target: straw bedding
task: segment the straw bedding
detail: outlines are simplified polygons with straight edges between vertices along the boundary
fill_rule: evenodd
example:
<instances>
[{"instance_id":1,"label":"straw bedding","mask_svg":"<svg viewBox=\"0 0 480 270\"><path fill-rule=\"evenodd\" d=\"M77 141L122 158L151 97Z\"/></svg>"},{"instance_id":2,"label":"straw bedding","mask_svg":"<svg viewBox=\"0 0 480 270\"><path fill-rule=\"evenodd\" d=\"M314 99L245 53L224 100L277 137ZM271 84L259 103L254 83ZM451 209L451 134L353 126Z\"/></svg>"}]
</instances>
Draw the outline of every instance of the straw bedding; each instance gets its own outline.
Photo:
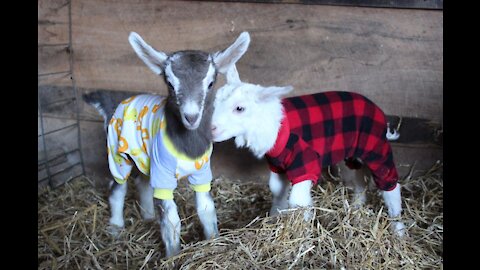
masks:
<instances>
[{"instance_id":1,"label":"straw bedding","mask_svg":"<svg viewBox=\"0 0 480 270\"><path fill-rule=\"evenodd\" d=\"M134 185L130 185L125 206L125 228L116 239L107 233L109 214L107 190L95 189L87 178L78 178L55 190L48 190L38 196L38 269L290 269L437 269L443 267L443 184L442 163L437 163L427 172L412 171L405 179L401 180L403 200L403 219L408 229L407 237L400 239L396 238L389 229L390 220L380 196L375 192L369 193L368 202L363 208L353 209L349 203L350 191L332 177L313 189L314 205L312 222L304 222L302 211L288 211L278 217L268 217L267 213L271 205L271 196L266 183L255 183L221 178L214 180L212 190L216 205L220 232L220 238L206 241L202 239L202 230L194 209L193 192L181 184L175 195L182 223L182 253L165 261L158 223L142 221L134 191Z\"/></svg>"}]
</instances>

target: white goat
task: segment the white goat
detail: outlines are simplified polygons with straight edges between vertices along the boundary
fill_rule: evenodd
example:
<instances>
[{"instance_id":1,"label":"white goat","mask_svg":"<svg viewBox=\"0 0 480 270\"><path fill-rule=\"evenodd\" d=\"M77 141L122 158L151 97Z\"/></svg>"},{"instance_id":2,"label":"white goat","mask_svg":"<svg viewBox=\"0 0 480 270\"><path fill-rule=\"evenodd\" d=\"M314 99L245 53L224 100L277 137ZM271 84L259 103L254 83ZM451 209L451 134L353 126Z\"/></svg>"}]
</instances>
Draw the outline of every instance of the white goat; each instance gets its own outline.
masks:
<instances>
[{"instance_id":1,"label":"white goat","mask_svg":"<svg viewBox=\"0 0 480 270\"><path fill-rule=\"evenodd\" d=\"M398 218L402 211L400 188L390 146L386 138L387 128L383 112L372 102L365 97L358 94L347 92L326 92L309 95L281 99L281 96L290 92L293 87L267 87L241 82L235 66L227 72L227 84L217 90L212 121L213 141L219 142L234 138L237 147L248 147L257 158L266 157L271 170L269 184L273 197L273 203L270 213L275 216L281 209L312 206L311 189L320 176L321 169L345 160L347 166L352 169L356 169L354 179L345 179L353 184L356 200L359 206L365 201L365 187L364 174L371 171L377 186L382 192L390 217ZM404 224L396 220L394 231L401 236L404 232ZM311 219L311 211L305 210L305 220ZM289 184L286 178L293 184L289 198Z\"/></svg>"},{"instance_id":2,"label":"white goat","mask_svg":"<svg viewBox=\"0 0 480 270\"><path fill-rule=\"evenodd\" d=\"M168 86L169 93L167 97L155 95L137 95L124 100L115 109L111 95L101 91L84 95L84 100L95 107L104 117L106 122L109 167L115 181L111 180L111 192L109 199L111 210L110 222L113 234L118 234L118 228L124 228L123 211L128 179L134 166L141 172L135 180L140 196L141 213L144 219L151 219L155 217L154 204L157 207L162 238L166 248L167 258L180 252L180 218L172 195L179 179L187 176L195 195L196 209L207 239L218 236L217 219L214 203L210 194L210 184L212 177L209 160L212 150L211 118L213 111L213 86L218 72L225 73L247 50L250 40L249 34L244 31L232 45L225 50L211 54L201 51L178 51L168 55L152 48L137 33L131 33L128 40L137 54L156 75L164 74L164 79Z\"/></svg>"}]
</instances>

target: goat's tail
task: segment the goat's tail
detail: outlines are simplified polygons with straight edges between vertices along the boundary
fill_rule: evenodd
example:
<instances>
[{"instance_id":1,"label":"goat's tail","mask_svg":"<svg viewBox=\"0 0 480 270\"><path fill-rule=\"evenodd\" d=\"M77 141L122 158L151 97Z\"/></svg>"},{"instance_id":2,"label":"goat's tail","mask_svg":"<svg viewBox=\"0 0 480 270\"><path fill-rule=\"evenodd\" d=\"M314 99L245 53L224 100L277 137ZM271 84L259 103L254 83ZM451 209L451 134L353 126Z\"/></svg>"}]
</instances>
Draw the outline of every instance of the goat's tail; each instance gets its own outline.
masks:
<instances>
[{"instance_id":1,"label":"goat's tail","mask_svg":"<svg viewBox=\"0 0 480 270\"><path fill-rule=\"evenodd\" d=\"M387 122L387 128L386 137L388 141L394 141L399 139L400 135L400 134L397 130L398 126L397 128L390 128L390 124L391 123Z\"/></svg>"},{"instance_id":2,"label":"goat's tail","mask_svg":"<svg viewBox=\"0 0 480 270\"><path fill-rule=\"evenodd\" d=\"M85 92L82 96L83 100L88 104L94 107L104 119L104 128L106 132L108 124L115 111L116 107L118 103L115 98L109 91L105 91L99 90L97 91L89 92Z\"/></svg>"},{"instance_id":3,"label":"goat's tail","mask_svg":"<svg viewBox=\"0 0 480 270\"><path fill-rule=\"evenodd\" d=\"M116 109L119 104L124 100L130 97L138 94L138 92L121 91L101 90L98 90L90 92L85 92L82 96L83 100L88 104L96 108L99 113L104 119L104 128L106 132L108 124Z\"/></svg>"}]
</instances>

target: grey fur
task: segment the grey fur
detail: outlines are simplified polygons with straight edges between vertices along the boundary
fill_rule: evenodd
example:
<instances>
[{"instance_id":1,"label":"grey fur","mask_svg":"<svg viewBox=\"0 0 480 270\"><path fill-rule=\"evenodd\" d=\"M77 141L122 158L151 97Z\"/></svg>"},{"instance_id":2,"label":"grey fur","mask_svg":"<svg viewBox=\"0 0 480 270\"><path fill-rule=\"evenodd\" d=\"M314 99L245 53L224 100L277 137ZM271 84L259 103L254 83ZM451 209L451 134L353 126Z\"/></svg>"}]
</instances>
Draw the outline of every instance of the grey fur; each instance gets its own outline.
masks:
<instances>
[{"instance_id":1,"label":"grey fur","mask_svg":"<svg viewBox=\"0 0 480 270\"><path fill-rule=\"evenodd\" d=\"M92 92L87 92L82 95L83 100L88 104L92 105L97 109L104 119L104 128L106 132L107 130L108 124L115 111L116 108L120 102L136 94L133 92L125 92L106 90L97 90Z\"/></svg>"},{"instance_id":2,"label":"grey fur","mask_svg":"<svg viewBox=\"0 0 480 270\"><path fill-rule=\"evenodd\" d=\"M180 119L180 114L178 110L178 107L173 99L173 97L169 96L165 111L167 122L167 133L170 138L177 149L192 158L197 158L204 154L212 141L211 126L211 120L213 112L213 104L214 96L213 91L208 91L205 101L205 105L203 115L199 127L194 130L189 130L185 128Z\"/></svg>"}]
</instances>

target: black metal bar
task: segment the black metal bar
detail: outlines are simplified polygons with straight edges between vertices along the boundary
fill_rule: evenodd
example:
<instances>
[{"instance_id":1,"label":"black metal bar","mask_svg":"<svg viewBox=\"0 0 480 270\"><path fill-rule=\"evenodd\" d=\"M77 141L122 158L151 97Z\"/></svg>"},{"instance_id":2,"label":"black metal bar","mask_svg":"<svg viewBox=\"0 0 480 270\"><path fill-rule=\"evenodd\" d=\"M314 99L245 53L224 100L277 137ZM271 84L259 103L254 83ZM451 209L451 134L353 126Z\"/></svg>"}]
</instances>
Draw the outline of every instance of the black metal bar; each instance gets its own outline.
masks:
<instances>
[{"instance_id":1,"label":"black metal bar","mask_svg":"<svg viewBox=\"0 0 480 270\"><path fill-rule=\"evenodd\" d=\"M62 75L60 74L70 75L70 79L72 80L73 97L61 99L43 104L40 101L40 91L38 91L38 104L41 130L41 134L37 136L41 138L45 152L44 159L38 160L38 166L45 166L47 174L47 176L37 180L39 183L47 181L51 188L55 188L74 178L78 177L85 174L83 155L81 148L80 119L80 109L78 100L79 100L78 92L76 88L76 82L74 76L74 71L73 66L74 64L72 42L72 1L70 0L64 4L68 6L68 18L69 38L68 43L42 44L38 44L38 48L45 47L59 47L63 46L66 47L69 58L69 70L67 71L51 72L38 74L38 78L56 75ZM74 102L76 106L76 123L53 130L45 132L43 112L42 107L54 104L62 103L63 102ZM69 151L52 157L48 157L47 146L45 136L54 133L70 128L74 128L75 126L77 129L77 136L78 148ZM52 172L51 162L57 159L77 151L79 152L80 160L74 164L61 169L55 172ZM81 174L72 177L68 180L63 182L59 185L53 186L52 176L53 177L68 170L81 164ZM64 163L59 163L58 166L60 166Z\"/></svg>"},{"instance_id":2,"label":"black metal bar","mask_svg":"<svg viewBox=\"0 0 480 270\"><path fill-rule=\"evenodd\" d=\"M38 179L38 183L41 183L49 179L48 177L43 177L45 178L41 178L39 181ZM84 173L79 173L81 174L76 175L70 178L73 179L80 176L84 175ZM52 188L56 188L64 184L64 183L61 184L56 186L52 186ZM81 163L77 163L76 165L75 163L75 166L80 164Z\"/></svg>"},{"instance_id":3,"label":"black metal bar","mask_svg":"<svg viewBox=\"0 0 480 270\"><path fill-rule=\"evenodd\" d=\"M54 75L63 74L68 74L72 72L70 71L62 71L60 72L54 72L48 73L38 74L38 77L42 77Z\"/></svg>"},{"instance_id":4,"label":"black metal bar","mask_svg":"<svg viewBox=\"0 0 480 270\"><path fill-rule=\"evenodd\" d=\"M74 76L74 72L73 68L74 64L74 51L72 47L73 42L72 41L72 5L71 0L69 2L68 12L69 16L69 38L70 66L70 70L71 76L74 95L75 96L77 101L78 101L78 92L76 86L76 81ZM77 116L76 118L78 126L77 134L78 138L78 145L79 149L82 149L81 139L80 126L80 117L79 119L80 111L80 107L78 102L76 103L77 107ZM83 155L82 151L80 151L80 158L82 169L82 173L85 174Z\"/></svg>"},{"instance_id":5,"label":"black metal bar","mask_svg":"<svg viewBox=\"0 0 480 270\"><path fill-rule=\"evenodd\" d=\"M38 179L38 183L40 183L48 179L50 179L51 180L47 183L50 185L52 185L52 181L51 183L52 177L53 177L58 174L60 174L78 165L81 165L81 162L78 162L74 164L64 168L58 171L53 173L49 176L43 178L39 180ZM83 175L83 172L82 174L79 175Z\"/></svg>"},{"instance_id":6,"label":"black metal bar","mask_svg":"<svg viewBox=\"0 0 480 270\"><path fill-rule=\"evenodd\" d=\"M56 101L50 102L43 104L45 107L48 106L52 105L53 104L65 102L70 102L75 101L75 98L74 97L70 97L70 98L61 99Z\"/></svg>"},{"instance_id":7,"label":"black metal bar","mask_svg":"<svg viewBox=\"0 0 480 270\"><path fill-rule=\"evenodd\" d=\"M67 155L72 153L76 151L81 151L78 148L71 150L58 155L48 159L49 160L45 159L38 162L38 166L40 166L44 165L44 163L48 162L52 162L54 160L63 156L67 156Z\"/></svg>"},{"instance_id":8,"label":"black metal bar","mask_svg":"<svg viewBox=\"0 0 480 270\"><path fill-rule=\"evenodd\" d=\"M37 136L39 137L51 134L59 131L73 127L78 125L78 123L76 123L54 130L44 133L42 132L43 133Z\"/></svg>"},{"instance_id":9,"label":"black metal bar","mask_svg":"<svg viewBox=\"0 0 480 270\"><path fill-rule=\"evenodd\" d=\"M81 162L76 162L78 163L73 164L58 171L54 173L52 173L51 177L52 175L52 177L59 174L64 172L78 165L81 165Z\"/></svg>"},{"instance_id":10,"label":"black metal bar","mask_svg":"<svg viewBox=\"0 0 480 270\"><path fill-rule=\"evenodd\" d=\"M40 121L41 131L42 135L44 134L44 130L43 117L42 110L41 106L40 97L38 97L38 108L40 117ZM45 159L48 160L48 154L45 138L46 137L42 136L42 141L45 153ZM49 179L51 179L51 175L50 170L48 163L46 163L46 167L47 177ZM36 94L39 95L39 93ZM50 182L49 183L50 185Z\"/></svg>"},{"instance_id":11,"label":"black metal bar","mask_svg":"<svg viewBox=\"0 0 480 270\"><path fill-rule=\"evenodd\" d=\"M57 188L63 185L71 180L84 175L84 173L80 173L80 174L70 177L71 178L66 180L68 181L62 182L59 184L53 187L56 188Z\"/></svg>"},{"instance_id":12,"label":"black metal bar","mask_svg":"<svg viewBox=\"0 0 480 270\"><path fill-rule=\"evenodd\" d=\"M249 2L256 3L289 4L301 4L320 5L343 6L368 7L375 8L389 8L412 9L440 10L443 10L443 0L209 0L216 2ZM201 0L195 0L198 1L203 1Z\"/></svg>"},{"instance_id":13,"label":"black metal bar","mask_svg":"<svg viewBox=\"0 0 480 270\"><path fill-rule=\"evenodd\" d=\"M67 47L70 45L67 43L59 43L55 44L38 44L38 47L60 47L62 46Z\"/></svg>"}]
</instances>

